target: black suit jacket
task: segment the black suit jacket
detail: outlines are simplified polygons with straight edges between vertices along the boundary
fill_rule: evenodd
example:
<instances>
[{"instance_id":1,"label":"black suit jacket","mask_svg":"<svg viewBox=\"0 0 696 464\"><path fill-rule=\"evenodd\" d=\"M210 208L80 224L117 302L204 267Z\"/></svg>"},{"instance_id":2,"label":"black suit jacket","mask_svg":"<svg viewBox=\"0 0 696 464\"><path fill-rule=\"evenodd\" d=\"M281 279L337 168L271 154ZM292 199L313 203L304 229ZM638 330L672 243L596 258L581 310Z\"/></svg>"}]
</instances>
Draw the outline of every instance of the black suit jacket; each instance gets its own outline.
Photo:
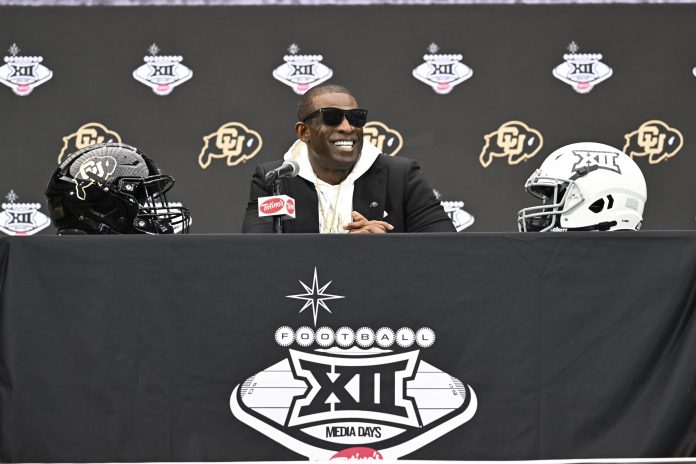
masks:
<instances>
[{"instance_id":1,"label":"black suit jacket","mask_svg":"<svg viewBox=\"0 0 696 464\"><path fill-rule=\"evenodd\" d=\"M410 159L399 157L391 157L380 154L371 167L355 182L353 198L353 210L360 212L369 220L383 220L394 226L393 232L456 232L455 228L428 184L417 162ZM295 198L297 219L284 221L284 233L319 233L318 202L315 184L299 177L281 179L281 193ZM272 233L272 218L258 218L258 197L272 196L272 188L264 183L264 179L267 172L279 166L282 162L269 162L256 167L251 183L250 200L247 206L242 233Z\"/></svg>"}]
</instances>

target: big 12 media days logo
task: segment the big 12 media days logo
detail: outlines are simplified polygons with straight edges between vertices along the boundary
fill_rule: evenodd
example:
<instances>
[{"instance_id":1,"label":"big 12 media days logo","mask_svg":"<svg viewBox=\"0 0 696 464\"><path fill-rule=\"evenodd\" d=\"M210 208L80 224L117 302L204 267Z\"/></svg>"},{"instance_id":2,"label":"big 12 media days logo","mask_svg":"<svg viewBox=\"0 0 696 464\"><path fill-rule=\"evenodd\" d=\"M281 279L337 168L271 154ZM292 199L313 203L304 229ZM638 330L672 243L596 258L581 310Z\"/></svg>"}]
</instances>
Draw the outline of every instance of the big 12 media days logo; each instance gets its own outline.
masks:
<instances>
[{"instance_id":1,"label":"big 12 media days logo","mask_svg":"<svg viewBox=\"0 0 696 464\"><path fill-rule=\"evenodd\" d=\"M613 74L613 69L601 61L603 57L601 53L577 53L580 47L573 41L566 47L570 53L563 55L564 62L555 67L552 72L553 76L572 87L578 94L587 94L598 84L610 78Z\"/></svg>"},{"instance_id":2,"label":"big 12 media days logo","mask_svg":"<svg viewBox=\"0 0 696 464\"><path fill-rule=\"evenodd\" d=\"M291 450L312 460L355 459L394 460L413 452L469 421L477 410L477 398L472 387L424 360L427 355L426 349L435 344L435 332L427 327L409 328L331 327L325 324L316 329L320 315L333 314L326 302L346 297L328 293L331 282L321 284L316 266L311 285L299 281L304 292L286 296L304 302L299 313L311 308L314 328L305 325L295 329L288 326L279 327L275 333L275 343L288 351L284 357L235 386L230 397L230 409L237 419Z\"/></svg>"},{"instance_id":3,"label":"big 12 media days logo","mask_svg":"<svg viewBox=\"0 0 696 464\"><path fill-rule=\"evenodd\" d=\"M182 63L183 57L179 55L158 55L160 49L154 42L148 49L149 55L144 56L144 64L135 69L132 74L134 79L151 88L156 95L163 96L169 95L178 86L192 78L193 71Z\"/></svg>"},{"instance_id":4,"label":"big 12 media days logo","mask_svg":"<svg viewBox=\"0 0 696 464\"><path fill-rule=\"evenodd\" d=\"M288 48L288 54L283 57L284 63L273 70L272 74L275 79L291 87L296 94L302 95L312 88L330 79L333 75L333 70L322 63L323 56L316 54L297 54L300 50L299 46L293 42Z\"/></svg>"},{"instance_id":5,"label":"big 12 media days logo","mask_svg":"<svg viewBox=\"0 0 696 464\"><path fill-rule=\"evenodd\" d=\"M0 83L10 87L16 95L23 96L29 95L35 88L51 79L53 75L52 71L42 64L43 56L37 56L19 55L20 50L14 42L8 50L9 55L4 57L5 64L0 67Z\"/></svg>"},{"instance_id":6,"label":"big 12 media days logo","mask_svg":"<svg viewBox=\"0 0 696 464\"><path fill-rule=\"evenodd\" d=\"M428 47L428 54L423 56L424 62L417 66L412 72L415 78L428 85L437 93L442 95L450 93L454 87L470 78L473 74L473 70L461 61L463 57L461 54L445 54L437 53L441 50L437 44L431 43Z\"/></svg>"},{"instance_id":7,"label":"big 12 media days logo","mask_svg":"<svg viewBox=\"0 0 696 464\"><path fill-rule=\"evenodd\" d=\"M17 236L25 236L32 235L44 229L50 225L50 219L45 215L39 211L41 204L37 202L16 202L19 198L15 191L11 190L5 197L7 201L1 205L2 209L0 212L0 231L8 235Z\"/></svg>"}]
</instances>

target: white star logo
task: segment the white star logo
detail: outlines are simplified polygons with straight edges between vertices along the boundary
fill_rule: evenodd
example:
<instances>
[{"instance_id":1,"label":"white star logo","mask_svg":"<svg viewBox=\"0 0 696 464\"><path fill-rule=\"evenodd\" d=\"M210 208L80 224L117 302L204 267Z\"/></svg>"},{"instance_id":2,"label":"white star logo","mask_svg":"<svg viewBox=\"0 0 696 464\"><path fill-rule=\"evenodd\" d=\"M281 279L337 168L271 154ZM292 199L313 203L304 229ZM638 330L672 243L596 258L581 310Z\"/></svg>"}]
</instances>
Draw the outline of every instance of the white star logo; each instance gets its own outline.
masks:
<instances>
[{"instance_id":1,"label":"white star logo","mask_svg":"<svg viewBox=\"0 0 696 464\"><path fill-rule=\"evenodd\" d=\"M346 297L323 293L333 281L329 281L324 287L319 287L316 267L315 266L312 286L310 287L305 284L301 281L299 281L306 291L304 294L288 295L285 297L296 299L305 300L304 306L300 309L299 314L311 305L313 314L314 326L316 326L319 309L321 307L331 314L331 311L324 301L326 300L341 299Z\"/></svg>"}]
</instances>

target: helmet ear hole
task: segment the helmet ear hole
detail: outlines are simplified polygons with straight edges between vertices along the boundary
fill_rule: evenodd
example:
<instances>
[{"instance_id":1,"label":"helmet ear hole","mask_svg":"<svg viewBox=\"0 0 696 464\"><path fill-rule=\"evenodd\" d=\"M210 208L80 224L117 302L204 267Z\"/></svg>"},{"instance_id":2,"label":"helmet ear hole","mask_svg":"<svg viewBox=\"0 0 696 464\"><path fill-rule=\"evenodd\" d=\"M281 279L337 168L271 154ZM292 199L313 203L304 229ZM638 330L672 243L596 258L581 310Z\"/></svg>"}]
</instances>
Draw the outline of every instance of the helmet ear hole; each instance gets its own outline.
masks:
<instances>
[{"instance_id":1,"label":"helmet ear hole","mask_svg":"<svg viewBox=\"0 0 696 464\"><path fill-rule=\"evenodd\" d=\"M593 212L594 213L600 213L604 208L604 204L605 202L603 198L600 198L593 203L589 206L589 210Z\"/></svg>"},{"instance_id":2,"label":"helmet ear hole","mask_svg":"<svg viewBox=\"0 0 696 464\"><path fill-rule=\"evenodd\" d=\"M589 210L595 213L599 213L605 210L608 210L612 208L614 204L614 200L612 195L608 195L606 198L606 208L604 207L605 203L604 197L597 200L589 206Z\"/></svg>"}]
</instances>

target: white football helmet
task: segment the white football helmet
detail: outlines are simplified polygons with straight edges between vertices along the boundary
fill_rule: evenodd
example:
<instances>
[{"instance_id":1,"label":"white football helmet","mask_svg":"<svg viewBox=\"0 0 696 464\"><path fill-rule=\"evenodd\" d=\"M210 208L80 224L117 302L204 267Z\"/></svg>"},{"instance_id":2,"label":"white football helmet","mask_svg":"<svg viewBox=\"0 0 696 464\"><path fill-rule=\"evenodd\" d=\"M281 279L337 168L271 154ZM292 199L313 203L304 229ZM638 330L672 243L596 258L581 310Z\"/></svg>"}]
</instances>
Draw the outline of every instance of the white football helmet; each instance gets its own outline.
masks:
<instances>
[{"instance_id":1,"label":"white football helmet","mask_svg":"<svg viewBox=\"0 0 696 464\"><path fill-rule=\"evenodd\" d=\"M542 201L542 205L525 208L518 212L518 227L521 232L536 231L597 230L602 231L625 230L637 230L641 227L643 210L647 197L646 183L640 168L630 157L621 151L605 144L590 142L582 142L565 146L551 153L537 170L530 176L525 185L527 191Z\"/></svg>"}]
</instances>

